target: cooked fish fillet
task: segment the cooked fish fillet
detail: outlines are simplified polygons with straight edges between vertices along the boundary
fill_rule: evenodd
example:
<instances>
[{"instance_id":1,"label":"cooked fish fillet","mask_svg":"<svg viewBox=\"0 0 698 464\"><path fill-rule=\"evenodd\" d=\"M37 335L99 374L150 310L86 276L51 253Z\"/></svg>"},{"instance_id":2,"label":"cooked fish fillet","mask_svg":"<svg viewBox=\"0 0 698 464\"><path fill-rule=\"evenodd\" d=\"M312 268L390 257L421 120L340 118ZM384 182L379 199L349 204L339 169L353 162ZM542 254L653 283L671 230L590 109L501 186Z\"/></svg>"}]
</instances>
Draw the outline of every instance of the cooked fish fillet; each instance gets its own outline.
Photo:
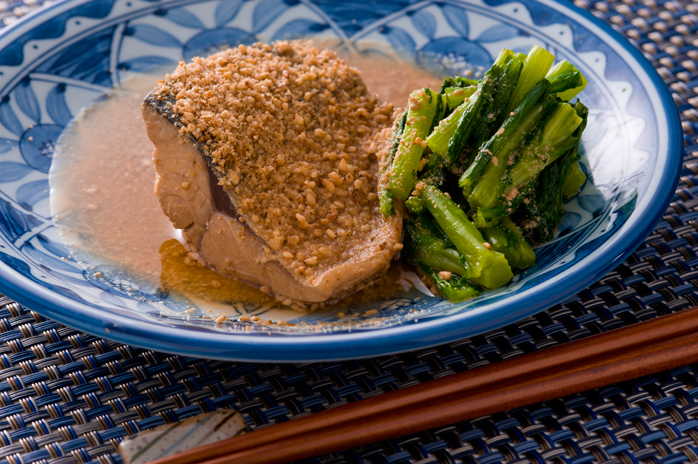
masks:
<instances>
[{"instance_id":1,"label":"cooked fish fillet","mask_svg":"<svg viewBox=\"0 0 698 464\"><path fill-rule=\"evenodd\" d=\"M385 220L379 211L376 190L380 163L387 153L394 111L368 92L357 71L343 63L330 51L321 51L304 41L235 48L180 66L146 97L142 108L148 134L155 146L153 156L157 173L156 194L166 215L182 233L191 252L196 253L201 262L222 274L253 283L285 302L314 307L318 303L339 298L386 271L401 245L402 211Z\"/></svg>"}]
</instances>

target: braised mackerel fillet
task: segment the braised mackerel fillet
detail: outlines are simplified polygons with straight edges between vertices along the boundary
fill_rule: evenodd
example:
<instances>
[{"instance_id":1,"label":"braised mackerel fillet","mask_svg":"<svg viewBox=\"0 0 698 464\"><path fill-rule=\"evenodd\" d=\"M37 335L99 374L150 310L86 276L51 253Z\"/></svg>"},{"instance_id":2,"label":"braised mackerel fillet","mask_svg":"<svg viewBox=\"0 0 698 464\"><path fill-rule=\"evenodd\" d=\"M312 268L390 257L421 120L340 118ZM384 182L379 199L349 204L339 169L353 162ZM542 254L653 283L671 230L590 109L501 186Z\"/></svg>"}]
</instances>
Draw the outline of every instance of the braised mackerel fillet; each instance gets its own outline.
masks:
<instances>
[{"instance_id":1,"label":"braised mackerel fillet","mask_svg":"<svg viewBox=\"0 0 698 464\"><path fill-rule=\"evenodd\" d=\"M317 307L317 303L337 299L386 271L401 245L402 211L385 220L380 213L376 190L381 161L387 157L394 114L392 106L381 102L367 90L357 70L348 66L331 51L316 49L310 42L294 41L267 45L241 46L182 64L147 96L142 107L148 134L155 146L153 156L157 172L156 193L163 209L176 228L181 229L190 251L203 263L222 274L258 285L287 304Z\"/></svg>"}]
</instances>

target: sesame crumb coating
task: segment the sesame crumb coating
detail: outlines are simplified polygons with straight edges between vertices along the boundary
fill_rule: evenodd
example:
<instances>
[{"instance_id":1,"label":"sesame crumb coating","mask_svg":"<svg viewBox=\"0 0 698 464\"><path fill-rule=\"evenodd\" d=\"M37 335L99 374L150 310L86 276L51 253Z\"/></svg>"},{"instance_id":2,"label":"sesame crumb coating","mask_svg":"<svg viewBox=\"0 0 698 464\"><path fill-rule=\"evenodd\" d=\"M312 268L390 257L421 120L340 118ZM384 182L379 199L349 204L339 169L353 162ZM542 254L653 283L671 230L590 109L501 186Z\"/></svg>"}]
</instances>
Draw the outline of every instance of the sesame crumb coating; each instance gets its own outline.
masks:
<instances>
[{"instance_id":1,"label":"sesame crumb coating","mask_svg":"<svg viewBox=\"0 0 698 464\"><path fill-rule=\"evenodd\" d=\"M240 217L267 245L267 258L278 260L297 277L305 281L347 259L376 238L371 235L386 224L378 209L377 182L380 161L388 149L391 125L395 115L392 105L381 102L367 90L357 70L348 66L331 51L318 49L308 41L283 41L269 45L239 46L180 66L165 78L147 98L174 122L182 135L195 139ZM402 246L397 242L391 245L397 250Z\"/></svg>"}]
</instances>

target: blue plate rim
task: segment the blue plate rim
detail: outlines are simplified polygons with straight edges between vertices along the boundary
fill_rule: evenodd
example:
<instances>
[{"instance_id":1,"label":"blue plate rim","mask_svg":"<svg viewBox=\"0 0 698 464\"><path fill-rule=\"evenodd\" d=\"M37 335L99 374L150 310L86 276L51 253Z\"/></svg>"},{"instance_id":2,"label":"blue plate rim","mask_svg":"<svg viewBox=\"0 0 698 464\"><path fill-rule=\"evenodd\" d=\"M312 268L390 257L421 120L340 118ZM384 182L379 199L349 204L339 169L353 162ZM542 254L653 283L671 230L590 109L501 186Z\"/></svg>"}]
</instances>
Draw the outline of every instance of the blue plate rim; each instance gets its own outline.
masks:
<instances>
[{"instance_id":1,"label":"blue plate rim","mask_svg":"<svg viewBox=\"0 0 698 464\"><path fill-rule=\"evenodd\" d=\"M4 263L0 263L0 290L5 295L47 317L85 332L146 348L183 355L231 360L278 362L322 361L350 359L404 352L438 345L495 329L540 312L561 301L556 293L544 291L554 286L565 286L567 295L573 295L597 280L629 256L652 231L665 212L678 184L682 162L683 140L679 114L669 89L646 57L624 37L599 18L565 0L535 0L568 16L577 15L607 34L637 62L655 87L667 120L667 158L660 185L647 206L632 222L638 227L631 229L627 224L602 247L615 251L613 259L584 262L576 272L540 283L535 292L529 290L515 296L515 310L492 317L491 310L513 304L510 299L473 310L421 323L328 336L324 335L245 335L193 330L172 326L163 331L164 323L110 314L54 293L21 276ZM84 0L65 0L25 16L2 31L1 36L6 36L37 18L72 3L79 4ZM468 327L457 327L463 318L468 318ZM177 343L186 339L186 344Z\"/></svg>"}]
</instances>

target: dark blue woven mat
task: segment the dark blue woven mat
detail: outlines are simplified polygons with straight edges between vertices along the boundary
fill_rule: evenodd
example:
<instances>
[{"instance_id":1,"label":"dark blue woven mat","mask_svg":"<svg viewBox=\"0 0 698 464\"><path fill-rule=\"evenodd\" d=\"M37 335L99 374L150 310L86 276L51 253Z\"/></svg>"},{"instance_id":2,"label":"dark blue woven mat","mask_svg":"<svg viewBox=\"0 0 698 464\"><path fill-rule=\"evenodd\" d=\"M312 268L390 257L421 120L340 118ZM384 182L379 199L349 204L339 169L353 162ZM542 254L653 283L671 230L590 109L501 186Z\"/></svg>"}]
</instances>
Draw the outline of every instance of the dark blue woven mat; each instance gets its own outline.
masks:
<instances>
[{"instance_id":1,"label":"dark blue woven mat","mask_svg":"<svg viewBox=\"0 0 698 464\"><path fill-rule=\"evenodd\" d=\"M548 311L482 336L416 352L365 360L287 365L232 363L174 356L121 345L64 327L0 296L0 463L120 463L115 444L127 434L219 408L232 407L243 413L251 428L259 428L386 392L665 314L698 304L698 2L653 0L600 1L577 0L577 5L593 12L626 36L650 59L671 89L682 116L686 152L681 183L664 219L636 252L601 281ZM309 460L314 463L543 463L664 463L698 462L698 368L688 367L446 427ZM0 3L0 21L7 23L42 3L37 0Z\"/></svg>"}]
</instances>

